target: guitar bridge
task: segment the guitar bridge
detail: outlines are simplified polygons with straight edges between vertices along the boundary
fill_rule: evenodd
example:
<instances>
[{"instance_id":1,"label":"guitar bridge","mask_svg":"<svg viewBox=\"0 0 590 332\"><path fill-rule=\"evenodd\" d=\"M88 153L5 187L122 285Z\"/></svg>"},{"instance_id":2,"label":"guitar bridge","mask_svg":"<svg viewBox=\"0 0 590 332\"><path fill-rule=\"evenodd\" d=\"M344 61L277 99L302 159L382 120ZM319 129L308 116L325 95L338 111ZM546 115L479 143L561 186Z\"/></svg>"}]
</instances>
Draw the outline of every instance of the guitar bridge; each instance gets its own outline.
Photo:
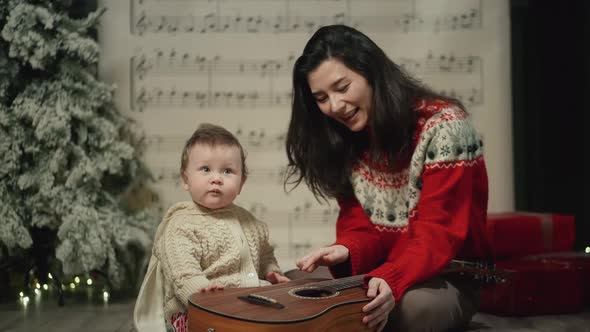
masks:
<instances>
[{"instance_id":1,"label":"guitar bridge","mask_svg":"<svg viewBox=\"0 0 590 332\"><path fill-rule=\"evenodd\" d=\"M250 294L246 296L238 296L238 300L239 299L252 304L262 305L272 307L279 309L283 309L284 305L281 304L275 300L271 298L260 295L254 294Z\"/></svg>"}]
</instances>

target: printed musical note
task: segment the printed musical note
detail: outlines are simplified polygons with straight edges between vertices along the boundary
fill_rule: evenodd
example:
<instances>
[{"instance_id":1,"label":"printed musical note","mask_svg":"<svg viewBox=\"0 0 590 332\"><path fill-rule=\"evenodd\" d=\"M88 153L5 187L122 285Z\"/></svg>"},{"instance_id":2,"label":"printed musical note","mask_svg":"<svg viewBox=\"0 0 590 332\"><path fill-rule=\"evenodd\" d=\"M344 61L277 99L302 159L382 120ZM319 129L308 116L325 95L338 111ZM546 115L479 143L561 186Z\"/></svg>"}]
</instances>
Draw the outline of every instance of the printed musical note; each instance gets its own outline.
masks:
<instances>
[{"instance_id":1,"label":"printed musical note","mask_svg":"<svg viewBox=\"0 0 590 332\"><path fill-rule=\"evenodd\" d=\"M272 183L280 185L284 183L286 171L286 166L277 166L272 168L252 167L250 168L249 181L261 183Z\"/></svg>"},{"instance_id":2,"label":"printed musical note","mask_svg":"<svg viewBox=\"0 0 590 332\"><path fill-rule=\"evenodd\" d=\"M206 33L208 32L215 31L217 18L215 14L216 13L209 13L205 15L204 15L202 19L202 23L200 24L201 28L200 29L200 33ZM196 19L192 16L191 16L193 23Z\"/></svg>"},{"instance_id":3,"label":"printed musical note","mask_svg":"<svg viewBox=\"0 0 590 332\"><path fill-rule=\"evenodd\" d=\"M481 29L481 22L480 9L473 8L465 12L440 16L436 17L433 22L434 30L432 30L436 33L443 31L466 30Z\"/></svg>"},{"instance_id":4,"label":"printed musical note","mask_svg":"<svg viewBox=\"0 0 590 332\"><path fill-rule=\"evenodd\" d=\"M480 13L478 9L472 9L468 12L470 13L461 14L461 18L460 23L462 28L465 29L481 28L481 18Z\"/></svg>"},{"instance_id":5,"label":"printed musical note","mask_svg":"<svg viewBox=\"0 0 590 332\"><path fill-rule=\"evenodd\" d=\"M424 74L447 73L467 74L476 73L480 74L482 60L480 56L475 56L471 55L465 56L456 56L451 53L449 54L441 54L436 56L431 52L424 58L417 58L419 59L400 57L402 58L397 59L400 66L413 74Z\"/></svg>"},{"instance_id":6,"label":"printed musical note","mask_svg":"<svg viewBox=\"0 0 590 332\"><path fill-rule=\"evenodd\" d=\"M253 202L244 206L255 216L263 220L273 220L274 223L280 224L284 227L291 227L294 225L305 225L332 226L336 221L339 212L339 208L335 203L333 207L319 206L311 204L305 208L303 214L300 206L291 209L279 210L274 210L267 205L261 202Z\"/></svg>"},{"instance_id":7,"label":"printed musical note","mask_svg":"<svg viewBox=\"0 0 590 332\"><path fill-rule=\"evenodd\" d=\"M147 106L147 101L148 103L146 90L144 88L140 88L138 92L137 91L136 96L132 103L131 108L133 110L139 111L143 111Z\"/></svg>"},{"instance_id":8,"label":"printed musical note","mask_svg":"<svg viewBox=\"0 0 590 332\"><path fill-rule=\"evenodd\" d=\"M138 18L137 19L135 24L132 28L132 32L133 34L137 34L140 36L144 34L150 27L151 21L148 21L147 17L146 16L145 11L142 11Z\"/></svg>"},{"instance_id":9,"label":"printed musical note","mask_svg":"<svg viewBox=\"0 0 590 332\"><path fill-rule=\"evenodd\" d=\"M479 88L474 88L458 89L452 88L450 89L445 89L438 91L442 94L450 97L459 99L467 106L475 106L483 104L483 99L482 90Z\"/></svg>"},{"instance_id":10,"label":"printed musical note","mask_svg":"<svg viewBox=\"0 0 590 332\"><path fill-rule=\"evenodd\" d=\"M294 242L289 244L289 252L290 256L294 258L298 258L308 254L312 247L312 245L309 240L304 241L306 242Z\"/></svg>"},{"instance_id":11,"label":"printed musical note","mask_svg":"<svg viewBox=\"0 0 590 332\"><path fill-rule=\"evenodd\" d=\"M256 203L251 203L249 207L247 208L253 215L259 219L265 219L268 209L266 205L262 203L258 202L254 202Z\"/></svg>"},{"instance_id":12,"label":"printed musical note","mask_svg":"<svg viewBox=\"0 0 590 332\"><path fill-rule=\"evenodd\" d=\"M147 63L147 61L145 55L140 55L142 56L135 57L135 56L131 58L131 67L133 71L133 72L138 79L143 79L148 71L150 70L152 65Z\"/></svg>"}]
</instances>

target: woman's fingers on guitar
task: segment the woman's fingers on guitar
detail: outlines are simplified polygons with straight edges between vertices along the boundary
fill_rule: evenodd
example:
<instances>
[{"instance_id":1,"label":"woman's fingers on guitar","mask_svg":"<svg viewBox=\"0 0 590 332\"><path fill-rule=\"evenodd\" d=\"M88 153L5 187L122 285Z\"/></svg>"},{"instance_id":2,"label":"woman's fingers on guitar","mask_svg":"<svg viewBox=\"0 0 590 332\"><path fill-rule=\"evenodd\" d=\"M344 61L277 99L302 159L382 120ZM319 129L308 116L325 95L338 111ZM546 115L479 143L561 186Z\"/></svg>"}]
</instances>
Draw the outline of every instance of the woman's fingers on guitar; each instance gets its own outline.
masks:
<instances>
[{"instance_id":1,"label":"woman's fingers on guitar","mask_svg":"<svg viewBox=\"0 0 590 332\"><path fill-rule=\"evenodd\" d=\"M298 260L297 260L296 264L299 269L303 271L306 271L309 266L309 265L313 263L312 256L312 254L307 254L309 255L304 256Z\"/></svg>"},{"instance_id":2,"label":"woman's fingers on guitar","mask_svg":"<svg viewBox=\"0 0 590 332\"><path fill-rule=\"evenodd\" d=\"M385 319L380 322L378 327L376 331L379 332L383 331L383 330L386 325L388 321L388 317L385 318Z\"/></svg>"},{"instance_id":3,"label":"woman's fingers on guitar","mask_svg":"<svg viewBox=\"0 0 590 332\"><path fill-rule=\"evenodd\" d=\"M368 313L374 310L380 306L382 305L383 299L381 298L376 297L370 302L362 308L362 311L366 313Z\"/></svg>"},{"instance_id":4,"label":"woman's fingers on guitar","mask_svg":"<svg viewBox=\"0 0 590 332\"><path fill-rule=\"evenodd\" d=\"M362 322L366 324L369 328L373 328L381 325L383 321L387 321L388 316L389 312L382 307L379 307L374 310L368 315L364 317L363 318Z\"/></svg>"},{"instance_id":5,"label":"woman's fingers on guitar","mask_svg":"<svg viewBox=\"0 0 590 332\"><path fill-rule=\"evenodd\" d=\"M317 267L318 266L314 263L313 263L309 265L302 271L309 272L313 272Z\"/></svg>"},{"instance_id":6,"label":"woman's fingers on guitar","mask_svg":"<svg viewBox=\"0 0 590 332\"><path fill-rule=\"evenodd\" d=\"M299 269L306 272L310 272L314 271L317 267L317 261L321 259L326 253L326 248L321 248L305 256L298 260L297 265Z\"/></svg>"},{"instance_id":7,"label":"woman's fingers on guitar","mask_svg":"<svg viewBox=\"0 0 590 332\"><path fill-rule=\"evenodd\" d=\"M367 295L368 296L374 299L362 308L363 312L368 313L365 317L361 320L371 328L377 327L377 331L381 331L384 327L387 321L389 314L395 305L395 301L390 288L386 281L380 278L376 278L374 277L369 280Z\"/></svg>"},{"instance_id":8,"label":"woman's fingers on guitar","mask_svg":"<svg viewBox=\"0 0 590 332\"><path fill-rule=\"evenodd\" d=\"M369 280L368 287L367 296L374 299L370 303L363 307L363 312L369 312L382 305L386 301L387 293L387 289L389 289L389 293L392 293L387 284L384 280L379 278L374 277Z\"/></svg>"},{"instance_id":9,"label":"woman's fingers on guitar","mask_svg":"<svg viewBox=\"0 0 590 332\"><path fill-rule=\"evenodd\" d=\"M371 328L377 327L376 331L382 331L386 324L388 320L390 312L392 311L395 304L392 296L391 300L390 300L385 297L385 301L380 305L376 307L367 315L363 317L362 322L366 324ZM379 297L372 301L373 302L380 300Z\"/></svg>"},{"instance_id":10,"label":"woman's fingers on guitar","mask_svg":"<svg viewBox=\"0 0 590 332\"><path fill-rule=\"evenodd\" d=\"M315 270L318 266L330 266L341 263L347 259L349 254L348 249L343 246L339 245L335 245L333 246L320 248L296 261L296 264L299 269L306 272L311 272Z\"/></svg>"},{"instance_id":11,"label":"woman's fingers on guitar","mask_svg":"<svg viewBox=\"0 0 590 332\"><path fill-rule=\"evenodd\" d=\"M303 258L299 258L301 259L296 260L296 264L297 268L302 269L304 262Z\"/></svg>"},{"instance_id":12,"label":"woman's fingers on guitar","mask_svg":"<svg viewBox=\"0 0 590 332\"><path fill-rule=\"evenodd\" d=\"M374 283L370 283L372 282L370 281L368 285L367 296L371 298L375 298L377 296L378 288L378 284ZM370 279L372 280L374 279Z\"/></svg>"}]
</instances>

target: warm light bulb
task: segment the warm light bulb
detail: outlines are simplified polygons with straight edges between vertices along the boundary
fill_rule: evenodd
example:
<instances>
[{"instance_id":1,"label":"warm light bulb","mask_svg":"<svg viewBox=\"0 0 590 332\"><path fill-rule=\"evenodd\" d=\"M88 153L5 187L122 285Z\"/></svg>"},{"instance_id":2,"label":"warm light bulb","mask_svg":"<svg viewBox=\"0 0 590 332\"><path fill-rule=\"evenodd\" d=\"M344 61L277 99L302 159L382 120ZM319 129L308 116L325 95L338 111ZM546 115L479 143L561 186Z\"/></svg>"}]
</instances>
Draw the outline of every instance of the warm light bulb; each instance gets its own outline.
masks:
<instances>
[{"instance_id":1,"label":"warm light bulb","mask_svg":"<svg viewBox=\"0 0 590 332\"><path fill-rule=\"evenodd\" d=\"M103 292L103 297L104 301L108 301L108 300L110 296L108 292L106 291Z\"/></svg>"},{"instance_id":2,"label":"warm light bulb","mask_svg":"<svg viewBox=\"0 0 590 332\"><path fill-rule=\"evenodd\" d=\"M77 284L80 283L80 279L77 275L74 279L74 280Z\"/></svg>"},{"instance_id":3,"label":"warm light bulb","mask_svg":"<svg viewBox=\"0 0 590 332\"><path fill-rule=\"evenodd\" d=\"M20 298L23 298L24 294L22 291L20 292L19 293Z\"/></svg>"},{"instance_id":4,"label":"warm light bulb","mask_svg":"<svg viewBox=\"0 0 590 332\"><path fill-rule=\"evenodd\" d=\"M76 287L77 286L73 283L70 283L70 287L71 289L75 289Z\"/></svg>"},{"instance_id":5,"label":"warm light bulb","mask_svg":"<svg viewBox=\"0 0 590 332\"><path fill-rule=\"evenodd\" d=\"M41 287L39 283L36 283L35 287L38 289L42 288Z\"/></svg>"},{"instance_id":6,"label":"warm light bulb","mask_svg":"<svg viewBox=\"0 0 590 332\"><path fill-rule=\"evenodd\" d=\"M27 305L29 301L29 297L27 296L22 299L23 303L25 306Z\"/></svg>"},{"instance_id":7,"label":"warm light bulb","mask_svg":"<svg viewBox=\"0 0 590 332\"><path fill-rule=\"evenodd\" d=\"M585 249L585 253L590 253L590 247L586 247Z\"/></svg>"},{"instance_id":8,"label":"warm light bulb","mask_svg":"<svg viewBox=\"0 0 590 332\"><path fill-rule=\"evenodd\" d=\"M48 277L49 279L53 279L53 277L51 273L48 273Z\"/></svg>"},{"instance_id":9,"label":"warm light bulb","mask_svg":"<svg viewBox=\"0 0 590 332\"><path fill-rule=\"evenodd\" d=\"M40 293L39 289L35 289L34 291L36 295L39 295Z\"/></svg>"},{"instance_id":10,"label":"warm light bulb","mask_svg":"<svg viewBox=\"0 0 590 332\"><path fill-rule=\"evenodd\" d=\"M93 281L92 283L92 279L88 278L90 279L87 279L87 285L92 285Z\"/></svg>"},{"instance_id":11,"label":"warm light bulb","mask_svg":"<svg viewBox=\"0 0 590 332\"><path fill-rule=\"evenodd\" d=\"M43 286L42 286L44 290L48 290L48 285L47 284L43 284Z\"/></svg>"}]
</instances>

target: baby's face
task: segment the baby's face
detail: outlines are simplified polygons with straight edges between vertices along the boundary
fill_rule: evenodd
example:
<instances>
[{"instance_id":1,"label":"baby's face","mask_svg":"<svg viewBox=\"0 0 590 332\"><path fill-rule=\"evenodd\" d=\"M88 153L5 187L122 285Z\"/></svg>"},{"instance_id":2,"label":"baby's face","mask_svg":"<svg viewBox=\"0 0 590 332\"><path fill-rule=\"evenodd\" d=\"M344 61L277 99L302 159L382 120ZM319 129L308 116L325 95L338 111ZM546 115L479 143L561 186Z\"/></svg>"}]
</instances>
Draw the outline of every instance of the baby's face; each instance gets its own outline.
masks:
<instances>
[{"instance_id":1,"label":"baby's face","mask_svg":"<svg viewBox=\"0 0 590 332\"><path fill-rule=\"evenodd\" d=\"M237 146L229 146L225 145L213 146L202 144L195 144L190 151L188 163L183 175L184 189L189 192L194 202L211 209L216 209L225 207L232 203L240 192L245 180L243 174L240 151Z\"/></svg>"}]
</instances>

